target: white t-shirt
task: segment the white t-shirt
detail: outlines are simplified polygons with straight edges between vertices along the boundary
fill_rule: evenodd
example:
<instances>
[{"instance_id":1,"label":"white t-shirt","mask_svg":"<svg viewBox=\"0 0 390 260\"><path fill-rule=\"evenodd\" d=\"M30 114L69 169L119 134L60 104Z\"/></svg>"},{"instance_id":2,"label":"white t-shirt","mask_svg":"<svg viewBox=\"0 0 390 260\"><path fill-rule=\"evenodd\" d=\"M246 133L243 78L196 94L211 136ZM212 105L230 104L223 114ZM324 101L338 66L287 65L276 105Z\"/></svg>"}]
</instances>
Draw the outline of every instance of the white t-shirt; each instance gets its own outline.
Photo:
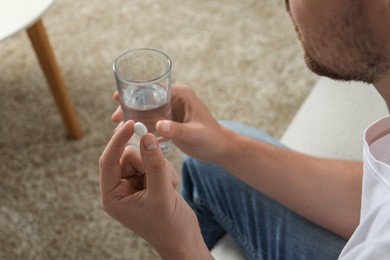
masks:
<instances>
[{"instance_id":1,"label":"white t-shirt","mask_svg":"<svg viewBox=\"0 0 390 260\"><path fill-rule=\"evenodd\" d=\"M340 260L358 260L362 259L379 260L390 259L390 115L379 120L367 128L364 137L364 150L363 154L364 168L362 194L362 201L360 219L360 223L339 257Z\"/></svg>"}]
</instances>

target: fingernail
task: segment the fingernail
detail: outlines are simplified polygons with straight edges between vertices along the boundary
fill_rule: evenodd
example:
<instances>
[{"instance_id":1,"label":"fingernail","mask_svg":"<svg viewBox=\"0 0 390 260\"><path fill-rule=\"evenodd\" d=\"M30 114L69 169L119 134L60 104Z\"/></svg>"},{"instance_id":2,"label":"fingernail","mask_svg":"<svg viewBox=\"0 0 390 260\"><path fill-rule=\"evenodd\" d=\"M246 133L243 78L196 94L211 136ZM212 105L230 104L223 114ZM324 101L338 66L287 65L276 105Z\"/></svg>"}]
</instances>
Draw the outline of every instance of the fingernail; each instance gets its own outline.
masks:
<instances>
[{"instance_id":1,"label":"fingernail","mask_svg":"<svg viewBox=\"0 0 390 260\"><path fill-rule=\"evenodd\" d=\"M168 122L161 122L162 125L161 128L164 133L169 133L170 129L170 126Z\"/></svg>"},{"instance_id":2,"label":"fingernail","mask_svg":"<svg viewBox=\"0 0 390 260\"><path fill-rule=\"evenodd\" d=\"M145 135L143 139L143 143L145 150L150 151L155 150L157 147L158 146L157 141L154 136L150 135L152 134L148 134L146 135Z\"/></svg>"}]
</instances>

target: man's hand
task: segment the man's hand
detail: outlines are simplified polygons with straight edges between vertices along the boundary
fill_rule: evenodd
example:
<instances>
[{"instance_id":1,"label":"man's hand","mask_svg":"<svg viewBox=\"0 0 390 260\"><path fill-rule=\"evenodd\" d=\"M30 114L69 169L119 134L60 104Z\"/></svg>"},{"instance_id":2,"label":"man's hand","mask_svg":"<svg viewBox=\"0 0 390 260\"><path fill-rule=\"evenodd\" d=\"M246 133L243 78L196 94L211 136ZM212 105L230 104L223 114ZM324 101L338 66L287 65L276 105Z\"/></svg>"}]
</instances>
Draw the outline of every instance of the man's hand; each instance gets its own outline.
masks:
<instances>
[{"instance_id":1,"label":"man's hand","mask_svg":"<svg viewBox=\"0 0 390 260\"><path fill-rule=\"evenodd\" d=\"M151 244L160 254L163 258L176 259L195 259L199 255L210 257L209 253L201 236L199 226L194 212L175 190L178 178L175 170L164 157L157 141L152 134L147 134L141 138L140 151L130 147L126 147L128 141L133 134L134 121L129 121L119 127L108 144L100 159L100 181L101 203L103 209L116 220L139 235Z\"/></svg>"},{"instance_id":2,"label":"man's hand","mask_svg":"<svg viewBox=\"0 0 390 260\"><path fill-rule=\"evenodd\" d=\"M215 162L221 159L226 151L226 145L234 133L220 125L214 118L204 104L190 87L183 85L174 85L172 88L172 115L173 121L163 120L157 122L156 127L157 133L162 136L173 141L175 145L185 153L200 160L208 162ZM123 117L120 105L113 114L111 119L118 124ZM114 99L118 101L119 97L117 91L114 95Z\"/></svg>"}]
</instances>

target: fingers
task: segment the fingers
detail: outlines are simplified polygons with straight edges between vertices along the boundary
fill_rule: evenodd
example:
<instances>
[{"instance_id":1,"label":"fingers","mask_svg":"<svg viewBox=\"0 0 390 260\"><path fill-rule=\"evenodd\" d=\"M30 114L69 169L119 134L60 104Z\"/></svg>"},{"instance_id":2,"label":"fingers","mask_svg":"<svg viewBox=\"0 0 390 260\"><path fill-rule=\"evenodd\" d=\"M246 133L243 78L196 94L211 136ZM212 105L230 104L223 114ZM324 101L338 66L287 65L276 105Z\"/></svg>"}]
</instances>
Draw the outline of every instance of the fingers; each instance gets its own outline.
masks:
<instances>
[{"instance_id":1,"label":"fingers","mask_svg":"<svg viewBox=\"0 0 390 260\"><path fill-rule=\"evenodd\" d=\"M118 91L115 91L113 95L113 99L118 102L119 102L120 98Z\"/></svg>"},{"instance_id":2,"label":"fingers","mask_svg":"<svg viewBox=\"0 0 390 260\"><path fill-rule=\"evenodd\" d=\"M140 147L141 155L144 165L146 173L148 190L152 193L156 193L160 195L166 191L168 191L167 187L173 188L172 187L170 172L169 174L170 169L167 165L167 162L163 154L155 137L151 134L147 134L142 137Z\"/></svg>"},{"instance_id":3,"label":"fingers","mask_svg":"<svg viewBox=\"0 0 390 260\"><path fill-rule=\"evenodd\" d=\"M169 163L169 160L167 163L170 170L171 176L170 174L171 179L171 183L173 188L176 189L179 183L179 177L176 170L172 165L172 164Z\"/></svg>"},{"instance_id":4,"label":"fingers","mask_svg":"<svg viewBox=\"0 0 390 260\"><path fill-rule=\"evenodd\" d=\"M112 121L115 123L120 123L123 119L123 113L120 105L119 105L114 112L111 117Z\"/></svg>"},{"instance_id":5,"label":"fingers","mask_svg":"<svg viewBox=\"0 0 390 260\"><path fill-rule=\"evenodd\" d=\"M119 123L116 127L114 131L115 132L123 126L124 122L125 121L123 121L119 122Z\"/></svg>"},{"instance_id":6,"label":"fingers","mask_svg":"<svg viewBox=\"0 0 390 260\"><path fill-rule=\"evenodd\" d=\"M145 169L140 155L139 149L134 146L130 145L131 146L127 146L124 152L120 161L120 163L122 170L122 178L129 178L134 176L140 173L144 174L145 173Z\"/></svg>"},{"instance_id":7,"label":"fingers","mask_svg":"<svg viewBox=\"0 0 390 260\"><path fill-rule=\"evenodd\" d=\"M108 144L100 158L99 164L100 166L100 188L103 195L113 190L119 183L121 179L121 169L120 162L122 155L129 140L133 134L133 129L134 121L128 120L122 127L116 131Z\"/></svg>"},{"instance_id":8,"label":"fingers","mask_svg":"<svg viewBox=\"0 0 390 260\"><path fill-rule=\"evenodd\" d=\"M123 114L120 104L116 109L114 113L112 114L111 118L114 123L120 123L123 119ZM115 91L113 95L113 99L118 102L120 101L120 97L118 91Z\"/></svg>"}]
</instances>

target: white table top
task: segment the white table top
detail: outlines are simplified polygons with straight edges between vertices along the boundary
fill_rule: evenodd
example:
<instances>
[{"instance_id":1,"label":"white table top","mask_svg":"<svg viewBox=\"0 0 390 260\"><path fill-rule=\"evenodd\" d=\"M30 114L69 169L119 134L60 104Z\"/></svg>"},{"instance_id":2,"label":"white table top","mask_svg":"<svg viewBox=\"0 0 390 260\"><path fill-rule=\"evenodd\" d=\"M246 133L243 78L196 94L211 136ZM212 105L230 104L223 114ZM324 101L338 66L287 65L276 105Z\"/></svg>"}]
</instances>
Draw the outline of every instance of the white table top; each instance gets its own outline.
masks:
<instances>
[{"instance_id":1,"label":"white table top","mask_svg":"<svg viewBox=\"0 0 390 260\"><path fill-rule=\"evenodd\" d=\"M44 12L50 7L54 0L0 0L0 41L10 36L19 31L28 27L41 17Z\"/></svg>"}]
</instances>

